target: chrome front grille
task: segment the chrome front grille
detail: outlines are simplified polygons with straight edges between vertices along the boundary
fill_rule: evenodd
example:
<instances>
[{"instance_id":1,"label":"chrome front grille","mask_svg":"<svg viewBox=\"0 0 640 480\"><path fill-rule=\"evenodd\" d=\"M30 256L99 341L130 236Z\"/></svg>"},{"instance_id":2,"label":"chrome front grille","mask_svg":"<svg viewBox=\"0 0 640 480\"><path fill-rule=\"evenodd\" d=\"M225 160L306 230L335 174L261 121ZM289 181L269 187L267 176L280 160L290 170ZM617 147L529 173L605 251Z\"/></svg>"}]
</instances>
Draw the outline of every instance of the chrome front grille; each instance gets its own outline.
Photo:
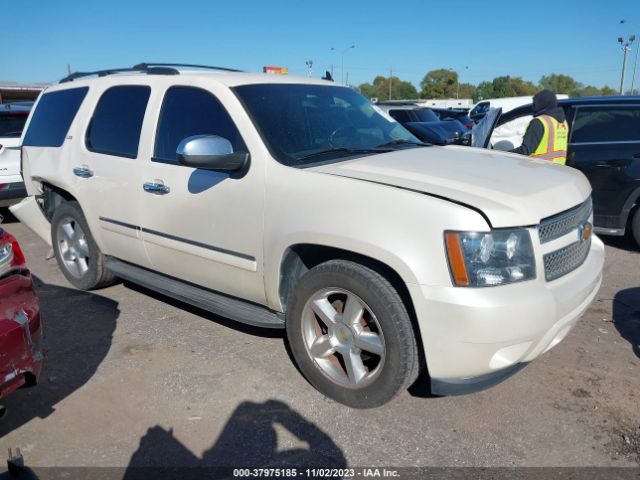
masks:
<instances>
[{"instance_id":1,"label":"chrome front grille","mask_svg":"<svg viewBox=\"0 0 640 480\"><path fill-rule=\"evenodd\" d=\"M591 239L584 241L579 241L543 256L545 272L545 277L547 281L551 281L561 277L571 272L583 264L587 257L590 249Z\"/></svg>"},{"instance_id":2,"label":"chrome front grille","mask_svg":"<svg viewBox=\"0 0 640 480\"><path fill-rule=\"evenodd\" d=\"M592 211L592 206L591 197L581 204L569 210L545 219L537 227L540 240L542 244L553 240L567 234L576 229L590 218Z\"/></svg>"}]
</instances>

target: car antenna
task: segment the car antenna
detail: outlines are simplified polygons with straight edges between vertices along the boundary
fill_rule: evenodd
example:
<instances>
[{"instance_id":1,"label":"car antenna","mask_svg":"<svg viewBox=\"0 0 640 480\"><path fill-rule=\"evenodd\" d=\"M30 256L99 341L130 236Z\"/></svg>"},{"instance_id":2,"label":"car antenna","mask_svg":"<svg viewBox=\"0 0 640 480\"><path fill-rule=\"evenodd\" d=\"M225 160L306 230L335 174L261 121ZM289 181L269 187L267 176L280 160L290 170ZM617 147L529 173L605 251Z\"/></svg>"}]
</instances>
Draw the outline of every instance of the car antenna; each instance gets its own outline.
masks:
<instances>
[{"instance_id":1,"label":"car antenna","mask_svg":"<svg viewBox=\"0 0 640 480\"><path fill-rule=\"evenodd\" d=\"M330 81L334 81L332 76L330 72L328 71L326 71L324 77L321 77L321 79Z\"/></svg>"}]
</instances>

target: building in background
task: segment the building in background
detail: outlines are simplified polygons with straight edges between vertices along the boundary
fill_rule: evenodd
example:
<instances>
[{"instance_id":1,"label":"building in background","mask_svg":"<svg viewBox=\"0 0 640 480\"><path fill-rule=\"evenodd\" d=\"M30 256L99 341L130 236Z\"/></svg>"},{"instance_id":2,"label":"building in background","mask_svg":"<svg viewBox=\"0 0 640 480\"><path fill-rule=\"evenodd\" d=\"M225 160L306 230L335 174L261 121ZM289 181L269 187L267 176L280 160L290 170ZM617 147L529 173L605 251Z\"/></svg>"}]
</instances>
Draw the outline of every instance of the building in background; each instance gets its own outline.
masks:
<instances>
[{"instance_id":1,"label":"building in background","mask_svg":"<svg viewBox=\"0 0 640 480\"><path fill-rule=\"evenodd\" d=\"M0 81L0 104L5 103L9 103L23 101L34 101L44 89L48 85L44 84L33 84L29 85L12 82Z\"/></svg>"}]
</instances>

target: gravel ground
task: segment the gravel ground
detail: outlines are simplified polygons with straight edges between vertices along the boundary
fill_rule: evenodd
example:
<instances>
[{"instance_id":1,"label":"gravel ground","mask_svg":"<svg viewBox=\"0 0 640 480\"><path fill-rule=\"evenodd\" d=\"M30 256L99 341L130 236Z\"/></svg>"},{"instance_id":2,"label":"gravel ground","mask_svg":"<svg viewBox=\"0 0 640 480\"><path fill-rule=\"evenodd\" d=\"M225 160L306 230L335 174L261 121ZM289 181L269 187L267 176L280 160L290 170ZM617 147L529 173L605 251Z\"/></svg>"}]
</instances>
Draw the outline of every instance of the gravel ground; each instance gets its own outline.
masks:
<instances>
[{"instance_id":1,"label":"gravel ground","mask_svg":"<svg viewBox=\"0 0 640 480\"><path fill-rule=\"evenodd\" d=\"M9 413L0 423L0 449L20 447L30 466L139 466L280 465L295 461L307 464L347 466L637 466L640 458L640 254L626 239L608 239L604 282L595 302L565 341L512 378L487 391L463 397L427 398L416 388L381 408L364 411L352 410L323 397L307 384L289 360L282 333L240 326L136 287L122 284L91 293L74 290L58 270L55 260L45 260L49 248L33 233L15 221L3 226L19 239L35 277L44 317L48 356L45 370L39 386L18 392L4 401Z\"/></svg>"}]
</instances>

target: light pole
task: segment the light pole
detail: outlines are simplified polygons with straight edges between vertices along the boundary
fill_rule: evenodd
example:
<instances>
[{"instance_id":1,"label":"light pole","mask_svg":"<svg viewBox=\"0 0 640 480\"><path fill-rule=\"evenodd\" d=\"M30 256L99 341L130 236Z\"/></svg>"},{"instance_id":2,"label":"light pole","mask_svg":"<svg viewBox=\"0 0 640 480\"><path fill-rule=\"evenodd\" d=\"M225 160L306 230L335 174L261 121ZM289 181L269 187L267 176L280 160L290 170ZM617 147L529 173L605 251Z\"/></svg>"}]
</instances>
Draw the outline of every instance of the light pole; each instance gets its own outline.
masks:
<instances>
[{"instance_id":1,"label":"light pole","mask_svg":"<svg viewBox=\"0 0 640 480\"><path fill-rule=\"evenodd\" d=\"M635 80L637 64L638 62L638 54L640 50L640 47L636 46L636 53L634 63L632 78L631 91L632 95L634 92ZM620 20L620 24L623 24L628 23L627 20L622 19L624 20ZM635 22L631 22L633 26L638 27L638 26Z\"/></svg>"},{"instance_id":2,"label":"light pole","mask_svg":"<svg viewBox=\"0 0 640 480\"><path fill-rule=\"evenodd\" d=\"M618 41L621 45L623 50L623 63L621 77L620 91L620 95L624 95L624 84L626 65L627 54L630 49L630 45L632 44L635 39L635 35L631 35L626 39L623 37L618 37Z\"/></svg>"},{"instance_id":3,"label":"light pole","mask_svg":"<svg viewBox=\"0 0 640 480\"><path fill-rule=\"evenodd\" d=\"M344 84L344 56L347 51L355 48L355 44L345 48L341 50L336 49L335 47L331 47L331 51L335 51L340 53L341 57L341 83Z\"/></svg>"}]
</instances>

